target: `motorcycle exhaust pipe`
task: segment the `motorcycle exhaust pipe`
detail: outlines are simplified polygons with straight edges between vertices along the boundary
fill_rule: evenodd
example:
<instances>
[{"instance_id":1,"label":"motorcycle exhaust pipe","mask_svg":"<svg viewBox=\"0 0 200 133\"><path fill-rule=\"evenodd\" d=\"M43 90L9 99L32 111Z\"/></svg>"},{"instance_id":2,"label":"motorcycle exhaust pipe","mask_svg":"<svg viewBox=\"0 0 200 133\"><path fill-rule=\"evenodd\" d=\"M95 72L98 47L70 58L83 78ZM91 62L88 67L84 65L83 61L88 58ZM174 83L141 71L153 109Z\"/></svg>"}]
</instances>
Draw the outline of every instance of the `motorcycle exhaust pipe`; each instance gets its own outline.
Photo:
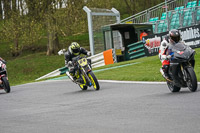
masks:
<instances>
[{"instance_id":1,"label":"motorcycle exhaust pipe","mask_svg":"<svg viewBox=\"0 0 200 133\"><path fill-rule=\"evenodd\" d=\"M66 74L74 83L73 77L70 75L68 71L67 70Z\"/></svg>"}]
</instances>

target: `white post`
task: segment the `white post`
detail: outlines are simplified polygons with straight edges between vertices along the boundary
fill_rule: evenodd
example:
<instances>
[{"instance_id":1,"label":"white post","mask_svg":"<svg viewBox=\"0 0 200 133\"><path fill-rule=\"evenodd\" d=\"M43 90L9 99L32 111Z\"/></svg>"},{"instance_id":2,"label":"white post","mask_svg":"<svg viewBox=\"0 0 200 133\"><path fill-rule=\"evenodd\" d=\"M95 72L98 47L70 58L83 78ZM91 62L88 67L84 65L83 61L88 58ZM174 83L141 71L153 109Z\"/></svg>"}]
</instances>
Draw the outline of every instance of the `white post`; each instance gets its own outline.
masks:
<instances>
[{"instance_id":1,"label":"white post","mask_svg":"<svg viewBox=\"0 0 200 133\"><path fill-rule=\"evenodd\" d=\"M88 22L88 29L89 33L90 47L91 54L94 55L95 54L94 51L94 41L93 36L92 21L92 14L90 9L86 6L84 6L83 9L87 14Z\"/></svg>"},{"instance_id":2,"label":"white post","mask_svg":"<svg viewBox=\"0 0 200 133\"><path fill-rule=\"evenodd\" d=\"M113 8L110 10L113 11L114 14L115 12L116 16L117 23L120 23L121 19L120 21L120 13L117 9Z\"/></svg>"},{"instance_id":3,"label":"white post","mask_svg":"<svg viewBox=\"0 0 200 133\"><path fill-rule=\"evenodd\" d=\"M93 12L86 6L84 6L83 9L87 14L88 22L89 40L90 40L90 50L92 55L96 54L95 53L94 44L95 46L94 41L93 29L92 16L115 16L116 18L117 23L120 23L120 15L119 11L114 8L111 9L112 12L111 13L109 12Z\"/></svg>"}]
</instances>

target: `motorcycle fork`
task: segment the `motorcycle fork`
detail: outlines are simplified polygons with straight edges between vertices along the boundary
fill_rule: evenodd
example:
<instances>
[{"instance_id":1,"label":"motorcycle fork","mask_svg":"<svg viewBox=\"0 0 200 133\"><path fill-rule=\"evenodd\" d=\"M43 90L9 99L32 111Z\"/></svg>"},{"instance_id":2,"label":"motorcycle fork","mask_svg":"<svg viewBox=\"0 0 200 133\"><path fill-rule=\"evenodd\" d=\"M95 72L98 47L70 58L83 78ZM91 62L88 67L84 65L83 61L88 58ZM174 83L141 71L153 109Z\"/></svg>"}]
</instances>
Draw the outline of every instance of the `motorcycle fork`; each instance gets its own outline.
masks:
<instances>
[{"instance_id":1,"label":"motorcycle fork","mask_svg":"<svg viewBox=\"0 0 200 133\"><path fill-rule=\"evenodd\" d=\"M187 74L185 70L181 64L181 69L183 76L184 81L186 82L187 80Z\"/></svg>"},{"instance_id":2,"label":"motorcycle fork","mask_svg":"<svg viewBox=\"0 0 200 133\"><path fill-rule=\"evenodd\" d=\"M80 76L79 72L80 73L81 72L77 71L75 73L76 78L78 79Z\"/></svg>"},{"instance_id":3,"label":"motorcycle fork","mask_svg":"<svg viewBox=\"0 0 200 133\"><path fill-rule=\"evenodd\" d=\"M88 82L85 84L90 84L91 82L90 78L88 77L87 73L83 67L81 68L82 70L82 72L85 78L86 78L86 82Z\"/></svg>"}]
</instances>

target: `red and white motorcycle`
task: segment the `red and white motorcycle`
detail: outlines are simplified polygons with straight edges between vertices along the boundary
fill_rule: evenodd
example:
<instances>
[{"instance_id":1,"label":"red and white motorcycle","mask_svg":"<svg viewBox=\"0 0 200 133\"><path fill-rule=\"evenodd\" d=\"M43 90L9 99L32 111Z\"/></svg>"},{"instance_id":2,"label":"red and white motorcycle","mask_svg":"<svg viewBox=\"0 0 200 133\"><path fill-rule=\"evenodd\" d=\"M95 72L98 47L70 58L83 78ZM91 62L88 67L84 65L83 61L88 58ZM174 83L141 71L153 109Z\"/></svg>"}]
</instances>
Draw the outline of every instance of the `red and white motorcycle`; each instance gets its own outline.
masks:
<instances>
[{"instance_id":1,"label":"red and white motorcycle","mask_svg":"<svg viewBox=\"0 0 200 133\"><path fill-rule=\"evenodd\" d=\"M6 93L10 93L11 90L10 87L7 75L6 66L6 64L2 61L0 59L0 89L4 89Z\"/></svg>"}]
</instances>

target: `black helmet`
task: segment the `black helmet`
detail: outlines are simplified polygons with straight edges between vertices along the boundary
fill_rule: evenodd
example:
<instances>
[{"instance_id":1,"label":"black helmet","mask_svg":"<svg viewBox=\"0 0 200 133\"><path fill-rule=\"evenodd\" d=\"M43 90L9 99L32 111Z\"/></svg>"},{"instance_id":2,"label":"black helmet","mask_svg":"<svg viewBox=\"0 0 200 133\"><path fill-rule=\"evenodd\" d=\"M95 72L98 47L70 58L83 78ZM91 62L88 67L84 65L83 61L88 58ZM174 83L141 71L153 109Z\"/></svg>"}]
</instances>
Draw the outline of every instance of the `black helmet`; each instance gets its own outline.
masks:
<instances>
[{"instance_id":1,"label":"black helmet","mask_svg":"<svg viewBox=\"0 0 200 133\"><path fill-rule=\"evenodd\" d=\"M170 31L169 32L169 36L170 40L172 40L176 43L178 43L180 40L180 34L178 30L174 29Z\"/></svg>"}]
</instances>

